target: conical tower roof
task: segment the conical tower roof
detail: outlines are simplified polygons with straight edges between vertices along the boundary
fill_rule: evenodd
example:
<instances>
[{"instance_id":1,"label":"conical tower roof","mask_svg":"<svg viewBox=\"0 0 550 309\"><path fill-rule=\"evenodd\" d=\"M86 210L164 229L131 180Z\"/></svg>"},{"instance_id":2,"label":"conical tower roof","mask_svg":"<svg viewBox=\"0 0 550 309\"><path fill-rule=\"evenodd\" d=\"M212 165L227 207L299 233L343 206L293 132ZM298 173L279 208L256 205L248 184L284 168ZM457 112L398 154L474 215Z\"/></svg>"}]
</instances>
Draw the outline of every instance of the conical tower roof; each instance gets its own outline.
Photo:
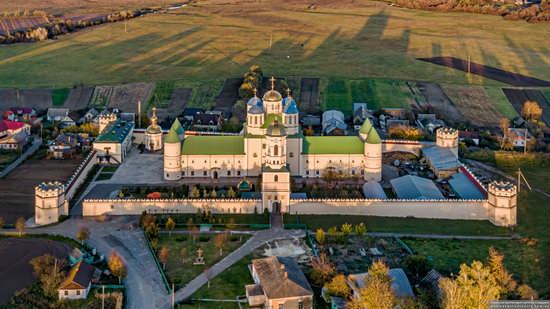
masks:
<instances>
[{"instance_id":1,"label":"conical tower roof","mask_svg":"<svg viewBox=\"0 0 550 309\"><path fill-rule=\"evenodd\" d=\"M373 126L368 118L366 118L359 131L359 133L366 134L373 128Z\"/></svg>"},{"instance_id":2,"label":"conical tower roof","mask_svg":"<svg viewBox=\"0 0 550 309\"><path fill-rule=\"evenodd\" d=\"M371 128L368 133L368 135L366 139L366 142L370 144L379 144L381 143L381 139L379 135L374 127L371 127Z\"/></svg>"},{"instance_id":3,"label":"conical tower roof","mask_svg":"<svg viewBox=\"0 0 550 309\"><path fill-rule=\"evenodd\" d=\"M177 135L181 135L184 134L184 130L181 124L178 119L179 118L176 118L172 125L170 130L174 129Z\"/></svg>"},{"instance_id":4,"label":"conical tower roof","mask_svg":"<svg viewBox=\"0 0 550 309\"><path fill-rule=\"evenodd\" d=\"M164 143L180 143L181 141L175 129L171 128L166 136L164 140Z\"/></svg>"}]
</instances>

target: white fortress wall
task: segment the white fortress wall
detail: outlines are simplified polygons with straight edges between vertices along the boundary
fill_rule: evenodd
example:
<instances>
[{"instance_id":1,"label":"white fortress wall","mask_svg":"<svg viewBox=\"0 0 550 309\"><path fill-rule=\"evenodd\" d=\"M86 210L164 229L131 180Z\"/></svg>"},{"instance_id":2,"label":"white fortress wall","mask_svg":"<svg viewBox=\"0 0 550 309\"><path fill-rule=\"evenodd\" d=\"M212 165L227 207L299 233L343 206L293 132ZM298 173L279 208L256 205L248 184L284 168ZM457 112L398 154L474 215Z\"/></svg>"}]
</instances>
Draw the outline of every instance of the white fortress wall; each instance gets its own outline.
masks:
<instances>
[{"instance_id":1,"label":"white fortress wall","mask_svg":"<svg viewBox=\"0 0 550 309\"><path fill-rule=\"evenodd\" d=\"M146 199L87 199L83 201L83 216L95 216L104 214L115 215L138 215L145 211L153 213L157 212L160 213L168 212L181 213L196 213L198 209L205 210L209 210L213 213L253 213L256 206L258 212L261 212L262 200L220 199L160 199L156 200Z\"/></svg>"},{"instance_id":2,"label":"white fortress wall","mask_svg":"<svg viewBox=\"0 0 550 309\"><path fill-rule=\"evenodd\" d=\"M396 140L390 139L392 140L382 140L382 153L398 151L412 153L416 155L420 155L420 149L424 147L431 146L435 145L435 142L414 141L404 140Z\"/></svg>"},{"instance_id":3,"label":"white fortress wall","mask_svg":"<svg viewBox=\"0 0 550 309\"><path fill-rule=\"evenodd\" d=\"M74 173L65 184L65 197L67 200L71 200L78 188L84 181L88 173L97 162L97 153L94 149L85 159L79 166Z\"/></svg>"},{"instance_id":4,"label":"white fortress wall","mask_svg":"<svg viewBox=\"0 0 550 309\"><path fill-rule=\"evenodd\" d=\"M378 216L450 219L488 220L487 200L387 200L365 199L294 199L290 201L290 214L312 214L319 215L323 214L344 215L359 215Z\"/></svg>"}]
</instances>

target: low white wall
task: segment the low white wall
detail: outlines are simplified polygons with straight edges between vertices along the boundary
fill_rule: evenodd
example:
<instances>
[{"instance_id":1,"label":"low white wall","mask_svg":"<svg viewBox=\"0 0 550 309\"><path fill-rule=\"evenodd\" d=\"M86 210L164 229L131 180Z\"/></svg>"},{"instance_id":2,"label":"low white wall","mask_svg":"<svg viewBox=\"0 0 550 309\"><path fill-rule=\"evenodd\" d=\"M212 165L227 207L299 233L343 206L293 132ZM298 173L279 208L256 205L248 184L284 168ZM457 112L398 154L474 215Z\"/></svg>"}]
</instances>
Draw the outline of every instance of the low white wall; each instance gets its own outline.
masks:
<instances>
[{"instance_id":1,"label":"low white wall","mask_svg":"<svg viewBox=\"0 0 550 309\"><path fill-rule=\"evenodd\" d=\"M398 140L382 140L382 151L383 153L396 151L413 153L418 156L420 155L420 149L424 147L429 146L435 145L435 142L416 141Z\"/></svg>"},{"instance_id":2,"label":"low white wall","mask_svg":"<svg viewBox=\"0 0 550 309\"><path fill-rule=\"evenodd\" d=\"M209 210L213 213L253 213L256 206L258 212L261 212L261 200L222 199L161 199L157 200L143 199L86 199L83 203L83 216L95 216L104 214L115 215L138 215L145 211L152 213L174 212L175 213L196 213L198 209L205 210Z\"/></svg>"},{"instance_id":3,"label":"low white wall","mask_svg":"<svg viewBox=\"0 0 550 309\"><path fill-rule=\"evenodd\" d=\"M452 219L488 220L487 204L487 200L386 200L364 199L305 199L303 200L290 200L290 213L309 214L359 215L401 217Z\"/></svg>"},{"instance_id":4,"label":"low white wall","mask_svg":"<svg viewBox=\"0 0 550 309\"><path fill-rule=\"evenodd\" d=\"M88 173L97 162L97 151L92 151L85 159L75 171L73 175L69 179L66 183L65 188L65 199L70 200L74 195L79 186L83 183Z\"/></svg>"}]
</instances>

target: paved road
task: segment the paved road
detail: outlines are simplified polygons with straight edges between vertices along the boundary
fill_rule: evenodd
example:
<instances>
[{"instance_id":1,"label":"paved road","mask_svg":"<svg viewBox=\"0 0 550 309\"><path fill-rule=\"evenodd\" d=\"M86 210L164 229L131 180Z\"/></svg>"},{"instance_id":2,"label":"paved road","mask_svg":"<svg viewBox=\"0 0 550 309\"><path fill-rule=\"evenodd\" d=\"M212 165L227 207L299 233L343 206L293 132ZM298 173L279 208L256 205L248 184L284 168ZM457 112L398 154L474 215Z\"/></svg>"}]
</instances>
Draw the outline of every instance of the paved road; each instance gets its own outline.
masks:
<instances>
[{"instance_id":1,"label":"paved road","mask_svg":"<svg viewBox=\"0 0 550 309\"><path fill-rule=\"evenodd\" d=\"M478 161L467 159L463 159L467 162L475 166L480 169L483 169L488 171L499 175L507 179L513 183L518 183L517 181L517 177L514 177L503 172L493 167ZM543 190L543 189L533 186L531 186L532 190L543 195L550 198L550 194ZM521 182L524 187L527 187L526 183L522 180Z\"/></svg>"},{"instance_id":2,"label":"paved road","mask_svg":"<svg viewBox=\"0 0 550 309\"><path fill-rule=\"evenodd\" d=\"M127 284L127 301L128 308L169 308L167 293L163 281L141 231L138 227L138 220L134 217L118 216L107 222L99 223L92 218L77 219L72 218L60 224L48 227L29 229L25 233L32 234L38 234L42 233L63 235L74 239L79 227L86 226L92 231L88 243L102 254L108 257L111 251L115 250L121 255L126 263L128 274L125 280Z\"/></svg>"},{"instance_id":3,"label":"paved road","mask_svg":"<svg viewBox=\"0 0 550 309\"><path fill-rule=\"evenodd\" d=\"M304 231L300 230L269 229L271 230L264 230L256 232L254 236L250 238L247 242L227 256L219 262L211 267L211 277L214 277L240 260L247 255L253 250L263 245L267 242L275 240L297 237L304 237L305 235ZM203 273L192 280L182 289L176 292L175 297L176 302L182 301L188 298L204 285L208 282L207 276Z\"/></svg>"},{"instance_id":4,"label":"paved road","mask_svg":"<svg viewBox=\"0 0 550 309\"><path fill-rule=\"evenodd\" d=\"M32 145L19 157L13 162L9 165L4 168L0 173L0 178L4 177L23 162L26 158L35 152L40 146L42 142L41 138L36 136L34 140Z\"/></svg>"}]
</instances>

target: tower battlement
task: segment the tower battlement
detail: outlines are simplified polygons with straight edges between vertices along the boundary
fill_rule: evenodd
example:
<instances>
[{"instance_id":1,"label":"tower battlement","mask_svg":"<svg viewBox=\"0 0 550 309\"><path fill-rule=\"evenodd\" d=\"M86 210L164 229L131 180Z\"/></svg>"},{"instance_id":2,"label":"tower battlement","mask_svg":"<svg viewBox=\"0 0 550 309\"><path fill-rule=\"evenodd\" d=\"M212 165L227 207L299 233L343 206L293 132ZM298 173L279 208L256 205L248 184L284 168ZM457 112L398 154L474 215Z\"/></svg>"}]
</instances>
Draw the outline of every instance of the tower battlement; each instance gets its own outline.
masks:
<instances>
[{"instance_id":1,"label":"tower battlement","mask_svg":"<svg viewBox=\"0 0 550 309\"><path fill-rule=\"evenodd\" d=\"M489 193L496 195L494 196L507 197L511 197L516 195L517 193L517 186L511 183L506 181L504 182L497 181L493 181L488 185L488 189Z\"/></svg>"},{"instance_id":2,"label":"tower battlement","mask_svg":"<svg viewBox=\"0 0 550 309\"><path fill-rule=\"evenodd\" d=\"M65 187L63 183L56 181L54 182L43 182L37 186L35 188L35 194L41 197L54 197L64 193Z\"/></svg>"},{"instance_id":3,"label":"tower battlement","mask_svg":"<svg viewBox=\"0 0 550 309\"><path fill-rule=\"evenodd\" d=\"M459 133L458 135L458 130L448 127L441 127L443 128L439 128L436 132L436 136L439 140L439 138L446 139L458 139Z\"/></svg>"}]
</instances>

